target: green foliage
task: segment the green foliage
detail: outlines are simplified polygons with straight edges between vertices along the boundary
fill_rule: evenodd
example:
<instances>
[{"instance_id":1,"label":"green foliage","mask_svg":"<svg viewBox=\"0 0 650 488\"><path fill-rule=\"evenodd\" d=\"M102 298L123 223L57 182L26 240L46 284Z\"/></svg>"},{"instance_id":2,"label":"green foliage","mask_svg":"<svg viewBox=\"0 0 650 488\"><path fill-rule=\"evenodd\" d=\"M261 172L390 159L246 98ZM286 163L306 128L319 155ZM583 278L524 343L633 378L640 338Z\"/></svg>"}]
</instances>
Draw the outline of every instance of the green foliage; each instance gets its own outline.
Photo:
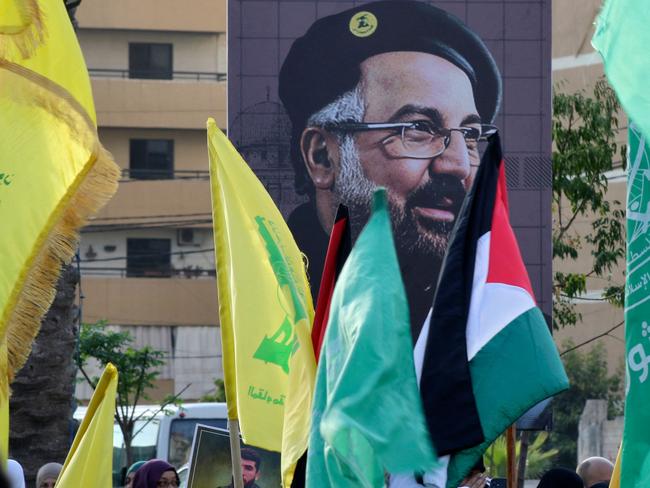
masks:
<instances>
[{"instance_id":1,"label":"green foliage","mask_svg":"<svg viewBox=\"0 0 650 488\"><path fill-rule=\"evenodd\" d=\"M97 376L90 377L85 370L90 359L96 360L102 369L110 362L117 368L119 376L117 391L115 418L123 434L127 453L127 465L131 465L131 441L135 434L134 430L135 422L139 419L134 416L135 406L143 399L148 399L146 390L153 387L153 383L159 375L159 367L164 364L162 351L155 350L148 346L137 349L132 347L133 339L129 333L112 331L106 327L106 321L101 321L95 324L83 324L80 329L79 338L79 346L76 361L79 368L86 381L94 388L99 380Z\"/></svg>"},{"instance_id":2,"label":"green foliage","mask_svg":"<svg viewBox=\"0 0 650 488\"><path fill-rule=\"evenodd\" d=\"M618 125L617 111L619 107L615 94L604 79L597 81L592 98L581 92L572 94L554 93L552 134L555 147L553 154L553 200L555 220L553 228L553 258L575 260L579 257L582 239L591 245L592 261L589 269L582 273L567 272L554 270L554 296L553 325L555 329L574 324L581 319L573 305L572 300L586 291L586 281L588 277L600 277L608 279L608 275L625 255L625 214L618 201L610 202L605 199L608 185L605 173L614 167L614 158L619 154L625 165L625 146L618 146L615 141ZM604 298L611 303L622 307L623 289L622 284L610 283L606 290ZM575 231L576 220L588 216L591 220L591 230L581 238Z\"/></svg>"},{"instance_id":3,"label":"green foliage","mask_svg":"<svg viewBox=\"0 0 650 488\"><path fill-rule=\"evenodd\" d=\"M540 432L535 439L528 447L526 462L526 478L539 478L550 466L554 456L558 453L558 449L552 449L544 450L543 446L548 437L548 432ZM506 436L502 435L488 448L484 456L484 461L491 477L507 477L507 447ZM521 441L517 441L516 446L516 455L519 459L521 445Z\"/></svg>"},{"instance_id":4,"label":"green foliage","mask_svg":"<svg viewBox=\"0 0 650 488\"><path fill-rule=\"evenodd\" d=\"M101 321L96 324L85 324L81 327L79 337L79 351L77 363L82 370L89 359L94 357L103 369L110 361L119 371L118 393L118 405L135 405L142 398L148 399L145 389L153 387L153 382L159 375L157 368L164 364L163 357L165 353L152 349L149 345L139 349L132 348L133 339L128 332L118 332L107 329L105 321ZM98 377L89 378L89 382L94 388L98 381Z\"/></svg>"},{"instance_id":5,"label":"green foliage","mask_svg":"<svg viewBox=\"0 0 650 488\"><path fill-rule=\"evenodd\" d=\"M608 375L605 347L599 342L589 351L583 353L576 349L561 356L570 382L570 389L553 398L554 427L550 437L550 444L559 451L554 465L575 469L577 461L577 446L579 418L584 408L587 399L603 399L608 401L608 413L610 417L622 414L622 374L614 375ZM573 346L570 341L563 345L565 350Z\"/></svg>"},{"instance_id":6,"label":"green foliage","mask_svg":"<svg viewBox=\"0 0 650 488\"><path fill-rule=\"evenodd\" d=\"M222 379L214 379L215 391L212 393L207 394L201 397L200 402L225 402L226 400L224 380Z\"/></svg>"}]
</instances>

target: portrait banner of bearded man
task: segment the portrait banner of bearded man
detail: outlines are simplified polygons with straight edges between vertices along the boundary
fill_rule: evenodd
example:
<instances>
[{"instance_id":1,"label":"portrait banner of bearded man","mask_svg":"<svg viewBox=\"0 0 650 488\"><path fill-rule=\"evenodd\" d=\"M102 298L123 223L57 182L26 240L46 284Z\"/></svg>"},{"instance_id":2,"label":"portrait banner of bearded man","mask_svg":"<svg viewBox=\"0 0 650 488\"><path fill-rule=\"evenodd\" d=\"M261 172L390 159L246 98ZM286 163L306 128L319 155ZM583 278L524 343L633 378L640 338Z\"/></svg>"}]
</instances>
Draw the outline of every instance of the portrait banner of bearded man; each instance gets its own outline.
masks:
<instances>
[{"instance_id":1,"label":"portrait banner of bearded man","mask_svg":"<svg viewBox=\"0 0 650 488\"><path fill-rule=\"evenodd\" d=\"M501 0L416 1L412 0L344 1L229 0L229 135L280 207L307 262L312 294L316 299L330 233L339 203L348 206L353 241L368 220L372 191L380 185L387 189L396 248L409 304L412 339L416 343L431 307L450 233L480 163L483 140L498 130L504 142L509 185L519 190L511 195L512 220L516 231L523 227L521 245L540 308L550 314L551 261L550 244L550 2L528 6Z\"/></svg>"}]
</instances>

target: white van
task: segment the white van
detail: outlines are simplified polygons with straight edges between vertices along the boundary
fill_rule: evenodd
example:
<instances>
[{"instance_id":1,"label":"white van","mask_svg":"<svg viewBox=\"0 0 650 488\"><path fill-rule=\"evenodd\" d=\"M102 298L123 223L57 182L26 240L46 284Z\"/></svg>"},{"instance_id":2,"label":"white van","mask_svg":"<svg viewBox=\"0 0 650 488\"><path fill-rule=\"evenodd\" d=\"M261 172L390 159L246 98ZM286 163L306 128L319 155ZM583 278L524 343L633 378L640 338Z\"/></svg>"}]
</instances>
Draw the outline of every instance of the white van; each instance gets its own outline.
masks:
<instances>
[{"instance_id":1,"label":"white van","mask_svg":"<svg viewBox=\"0 0 650 488\"><path fill-rule=\"evenodd\" d=\"M135 409L134 418L139 418L134 427L134 436L132 444L134 461L156 458L167 461L178 469L189 461L191 445L196 424L204 424L217 427L227 428L227 408L225 403L187 403L180 406L167 406L162 412L159 405L138 405ZM113 441L113 486L120 486L123 470L126 466L126 456L122 433L117 423L115 423ZM86 413L87 407L78 406L74 414L74 419L81 421Z\"/></svg>"}]
</instances>

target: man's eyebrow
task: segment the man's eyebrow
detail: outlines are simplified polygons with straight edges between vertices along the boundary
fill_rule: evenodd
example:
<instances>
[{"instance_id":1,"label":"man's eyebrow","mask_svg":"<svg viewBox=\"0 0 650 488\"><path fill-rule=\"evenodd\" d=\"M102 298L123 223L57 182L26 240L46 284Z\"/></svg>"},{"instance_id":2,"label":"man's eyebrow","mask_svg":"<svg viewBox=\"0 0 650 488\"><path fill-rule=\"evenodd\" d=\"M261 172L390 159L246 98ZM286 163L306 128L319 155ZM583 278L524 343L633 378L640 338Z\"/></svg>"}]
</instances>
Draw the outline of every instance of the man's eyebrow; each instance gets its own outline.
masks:
<instances>
[{"instance_id":1,"label":"man's eyebrow","mask_svg":"<svg viewBox=\"0 0 650 488\"><path fill-rule=\"evenodd\" d=\"M471 115L467 115L462 121L460 126L464 126L474 124L479 124L479 126L482 122L482 120L479 115L475 114L469 114Z\"/></svg>"},{"instance_id":2,"label":"man's eyebrow","mask_svg":"<svg viewBox=\"0 0 650 488\"><path fill-rule=\"evenodd\" d=\"M398 122L402 117L410 115L417 115L415 114L423 115L429 119L434 125L443 126L443 116L438 110L430 107L407 104L398 109L389 119L389 122Z\"/></svg>"}]
</instances>

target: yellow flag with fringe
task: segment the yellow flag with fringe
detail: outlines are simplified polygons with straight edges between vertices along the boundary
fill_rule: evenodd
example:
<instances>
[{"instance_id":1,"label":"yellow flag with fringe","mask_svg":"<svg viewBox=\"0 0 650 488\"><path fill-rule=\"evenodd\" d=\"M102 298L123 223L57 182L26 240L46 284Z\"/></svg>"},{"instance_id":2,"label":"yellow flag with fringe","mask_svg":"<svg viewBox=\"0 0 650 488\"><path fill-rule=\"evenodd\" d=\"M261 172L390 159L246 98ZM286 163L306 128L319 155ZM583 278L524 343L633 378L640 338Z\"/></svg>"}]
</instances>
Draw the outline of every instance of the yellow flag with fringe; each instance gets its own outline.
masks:
<instances>
[{"instance_id":1,"label":"yellow flag with fringe","mask_svg":"<svg viewBox=\"0 0 650 488\"><path fill-rule=\"evenodd\" d=\"M57 488L77 488L81 487L112 488L112 468L114 420L116 396L118 381L118 371L110 362L106 367L96 387L91 399L85 416L76 434L56 484Z\"/></svg>"},{"instance_id":2,"label":"yellow flag with fringe","mask_svg":"<svg viewBox=\"0 0 650 488\"><path fill-rule=\"evenodd\" d=\"M0 234L4 237L0 241L0 346L7 349L7 360L4 367L0 364L0 405L8 402L9 386L15 373L23 365L31 350L31 344L54 297L56 284L62 265L72 260L78 240L78 229L115 193L120 170L98 141L95 112L89 79L82 54L63 2L50 0L0 0ZM4 423L0 423L0 446L8 434Z\"/></svg>"},{"instance_id":3,"label":"yellow flag with fringe","mask_svg":"<svg viewBox=\"0 0 650 488\"><path fill-rule=\"evenodd\" d=\"M220 321L225 382L229 419L239 419L242 436L245 443L281 453L281 467L284 486L290 486L297 461L307 448L315 372L315 362L310 333L314 313L303 258L282 216L261 183L213 120L207 122Z\"/></svg>"}]
</instances>

